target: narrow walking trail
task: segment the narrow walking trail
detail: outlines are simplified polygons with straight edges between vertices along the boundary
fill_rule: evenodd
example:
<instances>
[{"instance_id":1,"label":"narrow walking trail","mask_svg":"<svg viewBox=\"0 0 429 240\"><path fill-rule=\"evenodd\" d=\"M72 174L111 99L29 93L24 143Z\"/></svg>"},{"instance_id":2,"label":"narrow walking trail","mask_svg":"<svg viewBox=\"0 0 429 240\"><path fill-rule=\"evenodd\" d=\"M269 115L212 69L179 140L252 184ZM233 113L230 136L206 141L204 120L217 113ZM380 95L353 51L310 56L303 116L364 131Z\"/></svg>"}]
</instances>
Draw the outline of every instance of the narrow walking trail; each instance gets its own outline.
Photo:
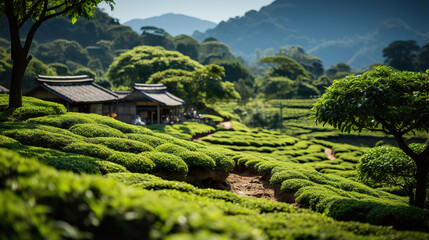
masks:
<instances>
[{"instance_id":1,"label":"narrow walking trail","mask_svg":"<svg viewBox=\"0 0 429 240\"><path fill-rule=\"evenodd\" d=\"M261 179L262 177L252 173L240 172L242 173L230 173L226 179L226 183L230 186L230 191L240 196L254 198L259 198L271 200L276 200L274 189L270 183Z\"/></svg>"}]
</instances>

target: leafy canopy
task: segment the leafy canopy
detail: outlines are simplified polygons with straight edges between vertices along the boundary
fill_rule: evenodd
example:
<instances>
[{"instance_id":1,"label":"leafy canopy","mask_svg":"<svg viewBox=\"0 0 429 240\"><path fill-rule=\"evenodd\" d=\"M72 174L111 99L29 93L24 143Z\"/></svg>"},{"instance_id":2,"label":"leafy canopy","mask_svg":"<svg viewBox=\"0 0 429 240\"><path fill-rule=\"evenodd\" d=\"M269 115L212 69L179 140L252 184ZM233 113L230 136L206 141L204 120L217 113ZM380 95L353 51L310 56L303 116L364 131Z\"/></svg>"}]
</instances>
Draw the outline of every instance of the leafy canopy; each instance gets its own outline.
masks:
<instances>
[{"instance_id":1,"label":"leafy canopy","mask_svg":"<svg viewBox=\"0 0 429 240\"><path fill-rule=\"evenodd\" d=\"M428 105L429 101L429 73L405 72L398 71L386 66L380 66L361 75L351 75L340 80L336 80L326 91L313 107L313 109L316 119L316 123L327 123L345 132L358 131L365 129L373 131L381 131L387 134L398 135L403 135L414 130L429 130L429 109Z\"/></svg>"},{"instance_id":2,"label":"leafy canopy","mask_svg":"<svg viewBox=\"0 0 429 240\"><path fill-rule=\"evenodd\" d=\"M152 74L169 69L180 69L188 71L192 71L203 67L202 65L177 51L168 51L161 47L143 46L139 46L122 54L114 60L108 71L108 76L111 80L113 84L117 86L122 85L126 85L130 86L135 83L143 83L147 81Z\"/></svg>"}]
</instances>

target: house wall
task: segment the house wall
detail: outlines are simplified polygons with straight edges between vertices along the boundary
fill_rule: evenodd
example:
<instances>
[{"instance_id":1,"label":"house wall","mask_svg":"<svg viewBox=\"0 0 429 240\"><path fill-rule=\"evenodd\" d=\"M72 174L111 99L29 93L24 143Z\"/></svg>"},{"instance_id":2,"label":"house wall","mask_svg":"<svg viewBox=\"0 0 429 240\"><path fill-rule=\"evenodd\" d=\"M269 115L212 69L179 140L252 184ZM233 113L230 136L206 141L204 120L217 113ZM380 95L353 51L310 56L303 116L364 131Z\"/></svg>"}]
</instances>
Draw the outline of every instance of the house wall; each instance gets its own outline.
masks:
<instances>
[{"instance_id":1,"label":"house wall","mask_svg":"<svg viewBox=\"0 0 429 240\"><path fill-rule=\"evenodd\" d=\"M136 106L135 102L118 102L116 106L116 112L117 116L116 119L126 123L134 123L134 121L136 117Z\"/></svg>"}]
</instances>

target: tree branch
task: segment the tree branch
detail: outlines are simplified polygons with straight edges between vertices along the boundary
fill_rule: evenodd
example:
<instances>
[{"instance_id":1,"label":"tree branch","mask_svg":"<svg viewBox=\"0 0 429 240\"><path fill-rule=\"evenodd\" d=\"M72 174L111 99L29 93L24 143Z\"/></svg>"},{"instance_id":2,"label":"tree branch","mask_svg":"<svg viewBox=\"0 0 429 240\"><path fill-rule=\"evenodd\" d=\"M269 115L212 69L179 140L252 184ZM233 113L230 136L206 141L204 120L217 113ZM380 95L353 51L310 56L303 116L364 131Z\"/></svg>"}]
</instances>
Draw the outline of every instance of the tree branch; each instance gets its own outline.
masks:
<instances>
[{"instance_id":1,"label":"tree branch","mask_svg":"<svg viewBox=\"0 0 429 240\"><path fill-rule=\"evenodd\" d=\"M25 15L22 19L20 23L18 24L18 28L21 28L29 19L32 14L35 10L40 4L43 1L48 1L46 0L38 0ZM25 1L23 1L24 3L25 5Z\"/></svg>"}]
</instances>

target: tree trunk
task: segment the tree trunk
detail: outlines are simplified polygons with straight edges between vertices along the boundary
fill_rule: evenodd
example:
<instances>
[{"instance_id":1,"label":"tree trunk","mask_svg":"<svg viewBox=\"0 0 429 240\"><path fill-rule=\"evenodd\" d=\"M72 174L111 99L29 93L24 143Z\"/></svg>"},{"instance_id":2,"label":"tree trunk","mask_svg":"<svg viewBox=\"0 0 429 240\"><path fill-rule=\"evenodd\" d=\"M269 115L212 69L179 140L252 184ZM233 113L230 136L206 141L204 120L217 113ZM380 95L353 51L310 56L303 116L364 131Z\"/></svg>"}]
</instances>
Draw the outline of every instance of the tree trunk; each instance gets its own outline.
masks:
<instances>
[{"instance_id":1,"label":"tree trunk","mask_svg":"<svg viewBox=\"0 0 429 240\"><path fill-rule=\"evenodd\" d=\"M13 64L11 80L9 99L9 108L17 108L22 106L22 86L24 74L29 61L27 60L25 55L23 56L16 56L13 60Z\"/></svg>"},{"instance_id":2,"label":"tree trunk","mask_svg":"<svg viewBox=\"0 0 429 240\"><path fill-rule=\"evenodd\" d=\"M428 180L429 167L427 163L426 159L419 159L420 161L418 162L416 161L417 170L416 175L416 179L417 183L416 190L414 205L418 207L424 208L424 206L426 195L427 180Z\"/></svg>"}]
</instances>

